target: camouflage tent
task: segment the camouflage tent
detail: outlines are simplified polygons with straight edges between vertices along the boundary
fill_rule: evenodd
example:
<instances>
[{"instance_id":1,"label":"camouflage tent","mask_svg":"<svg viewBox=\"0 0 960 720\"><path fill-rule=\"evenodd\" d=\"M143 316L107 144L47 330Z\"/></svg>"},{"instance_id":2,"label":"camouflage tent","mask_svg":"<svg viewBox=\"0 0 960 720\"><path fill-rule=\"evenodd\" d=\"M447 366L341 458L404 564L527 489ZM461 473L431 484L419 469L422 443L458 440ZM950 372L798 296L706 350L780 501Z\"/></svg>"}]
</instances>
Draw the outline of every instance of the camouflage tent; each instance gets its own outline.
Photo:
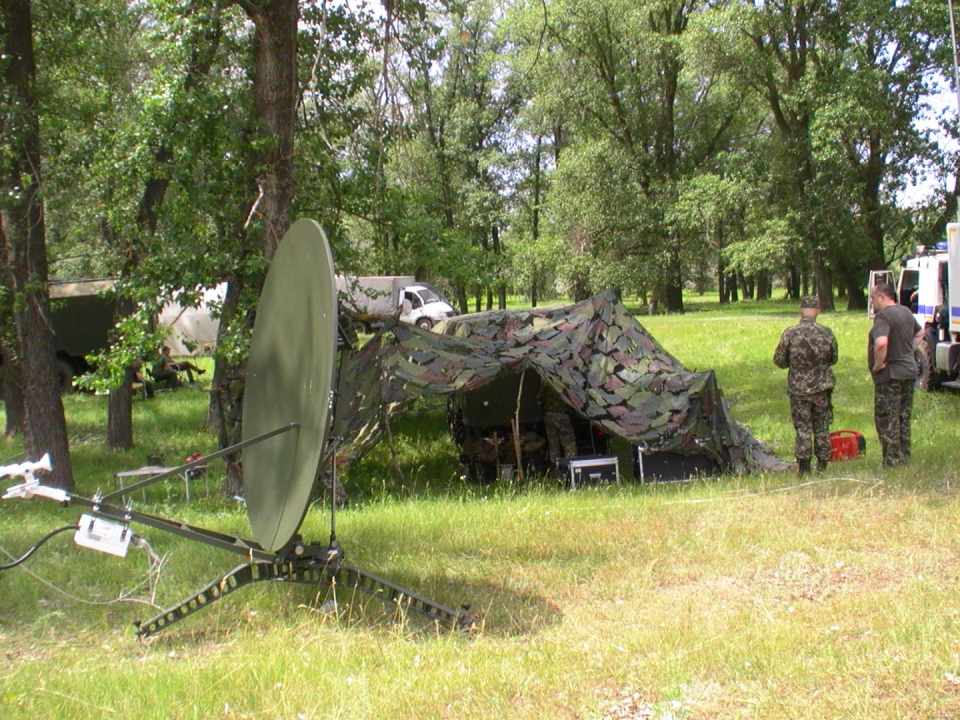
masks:
<instances>
[{"instance_id":1,"label":"camouflage tent","mask_svg":"<svg viewBox=\"0 0 960 720\"><path fill-rule=\"evenodd\" d=\"M781 468L785 466L752 437L748 429L732 418L713 372L689 372L645 330L609 291L568 307L478 313L446 320L432 331L390 322L359 350L346 352L342 360L333 434L344 440L337 453L348 462L356 459L381 438L386 419L422 395L447 395L471 391L507 372L535 371L578 415L634 445L686 454L706 453L723 467L738 471Z\"/></svg>"}]
</instances>

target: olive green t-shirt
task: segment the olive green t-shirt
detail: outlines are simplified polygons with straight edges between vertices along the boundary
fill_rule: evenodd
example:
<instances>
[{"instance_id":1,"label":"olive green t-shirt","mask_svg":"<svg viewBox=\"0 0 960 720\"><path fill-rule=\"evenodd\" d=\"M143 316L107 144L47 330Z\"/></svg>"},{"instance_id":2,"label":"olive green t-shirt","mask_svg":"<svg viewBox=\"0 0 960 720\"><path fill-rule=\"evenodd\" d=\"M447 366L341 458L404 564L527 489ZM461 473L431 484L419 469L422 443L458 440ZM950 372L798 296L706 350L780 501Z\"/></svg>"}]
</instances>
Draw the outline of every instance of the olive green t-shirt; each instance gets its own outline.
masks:
<instances>
[{"instance_id":1,"label":"olive green t-shirt","mask_svg":"<svg viewBox=\"0 0 960 720\"><path fill-rule=\"evenodd\" d=\"M868 352L868 362L875 384L892 380L911 380L917 378L918 370L914 356L913 337L922 329L913 314L906 306L892 305L876 312L874 323L869 335ZM886 366L879 372L873 372L875 343L878 338L884 336L888 338L886 361Z\"/></svg>"}]
</instances>

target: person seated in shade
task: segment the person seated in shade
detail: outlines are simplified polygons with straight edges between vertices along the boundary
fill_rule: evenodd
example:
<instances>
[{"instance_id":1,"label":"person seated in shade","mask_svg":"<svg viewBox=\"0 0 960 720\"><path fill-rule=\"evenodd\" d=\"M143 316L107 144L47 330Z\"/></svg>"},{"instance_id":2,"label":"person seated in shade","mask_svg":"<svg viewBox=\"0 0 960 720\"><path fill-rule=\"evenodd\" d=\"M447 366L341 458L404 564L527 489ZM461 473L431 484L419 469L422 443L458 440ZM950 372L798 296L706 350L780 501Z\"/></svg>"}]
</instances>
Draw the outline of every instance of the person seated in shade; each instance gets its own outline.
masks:
<instances>
[{"instance_id":1,"label":"person seated in shade","mask_svg":"<svg viewBox=\"0 0 960 720\"><path fill-rule=\"evenodd\" d=\"M154 397L155 388L154 383L144 377L142 367L142 360L136 359L131 367L132 379L132 386L136 389L142 389L145 398L149 399Z\"/></svg>"},{"instance_id":2,"label":"person seated in shade","mask_svg":"<svg viewBox=\"0 0 960 720\"><path fill-rule=\"evenodd\" d=\"M151 374L158 383L165 383L171 390L181 384L179 377L179 372L186 372L190 383L194 382L194 372L201 376L206 371L187 361L181 362L174 362L170 355L170 350L169 346L163 346L159 359L152 368Z\"/></svg>"}]
</instances>

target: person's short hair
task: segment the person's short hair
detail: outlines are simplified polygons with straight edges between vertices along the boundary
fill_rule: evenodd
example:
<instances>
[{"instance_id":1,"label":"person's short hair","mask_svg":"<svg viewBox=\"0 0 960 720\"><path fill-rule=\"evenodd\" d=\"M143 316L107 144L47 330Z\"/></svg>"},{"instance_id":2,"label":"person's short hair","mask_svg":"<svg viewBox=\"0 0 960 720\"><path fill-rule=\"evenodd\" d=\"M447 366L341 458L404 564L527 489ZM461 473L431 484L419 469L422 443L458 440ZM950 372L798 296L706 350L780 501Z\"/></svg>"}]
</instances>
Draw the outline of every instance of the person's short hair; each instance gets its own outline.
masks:
<instances>
[{"instance_id":1,"label":"person's short hair","mask_svg":"<svg viewBox=\"0 0 960 720\"><path fill-rule=\"evenodd\" d=\"M896 296L895 291L891 285L886 283L878 283L871 289L871 295L875 297L881 295L891 300L896 300Z\"/></svg>"},{"instance_id":2,"label":"person's short hair","mask_svg":"<svg viewBox=\"0 0 960 720\"><path fill-rule=\"evenodd\" d=\"M807 295L800 298L800 309L820 309L819 297L811 295Z\"/></svg>"},{"instance_id":3,"label":"person's short hair","mask_svg":"<svg viewBox=\"0 0 960 720\"><path fill-rule=\"evenodd\" d=\"M163 354L167 354L170 349L170 347L168 346L163 346L162 349Z\"/></svg>"}]
</instances>

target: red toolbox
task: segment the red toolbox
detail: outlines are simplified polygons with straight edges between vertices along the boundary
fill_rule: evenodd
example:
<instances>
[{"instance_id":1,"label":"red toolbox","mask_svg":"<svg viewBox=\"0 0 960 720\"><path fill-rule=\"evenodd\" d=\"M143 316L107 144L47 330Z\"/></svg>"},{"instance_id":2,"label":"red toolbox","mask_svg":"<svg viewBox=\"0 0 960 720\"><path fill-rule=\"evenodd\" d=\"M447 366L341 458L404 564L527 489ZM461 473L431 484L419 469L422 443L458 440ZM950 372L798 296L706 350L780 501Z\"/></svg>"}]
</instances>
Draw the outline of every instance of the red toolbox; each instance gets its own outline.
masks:
<instances>
[{"instance_id":1,"label":"red toolbox","mask_svg":"<svg viewBox=\"0 0 960 720\"><path fill-rule=\"evenodd\" d=\"M831 461L835 461L851 459L865 455L866 445L866 440L860 432L848 430L842 430L831 433L830 437L832 450Z\"/></svg>"}]
</instances>

